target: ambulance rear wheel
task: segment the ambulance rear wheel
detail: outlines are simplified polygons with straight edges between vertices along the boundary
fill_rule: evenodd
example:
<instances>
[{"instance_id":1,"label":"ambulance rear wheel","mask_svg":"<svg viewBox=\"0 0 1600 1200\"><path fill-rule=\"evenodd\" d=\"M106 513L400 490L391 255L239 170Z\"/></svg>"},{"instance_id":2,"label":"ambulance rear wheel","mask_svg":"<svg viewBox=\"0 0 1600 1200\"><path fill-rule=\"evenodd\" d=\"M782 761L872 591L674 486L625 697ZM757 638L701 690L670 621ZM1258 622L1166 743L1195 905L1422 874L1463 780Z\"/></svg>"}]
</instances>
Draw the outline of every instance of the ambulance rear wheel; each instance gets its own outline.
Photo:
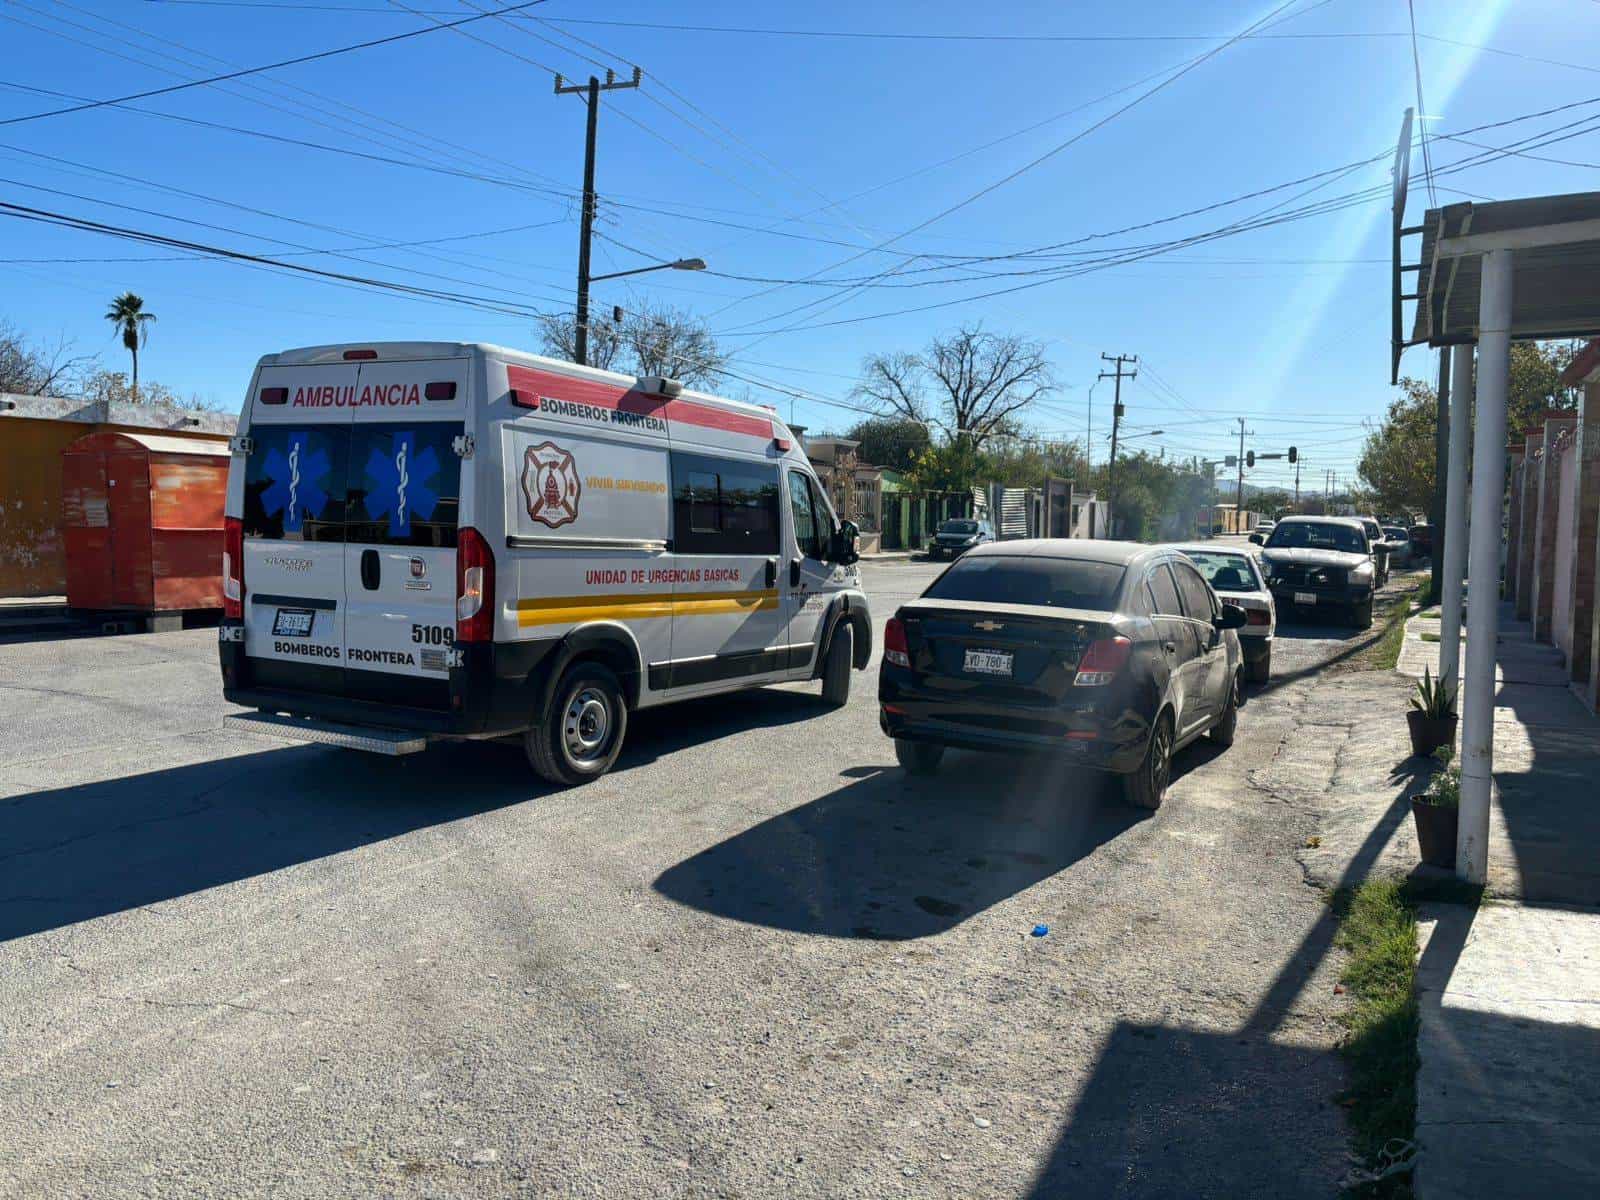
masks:
<instances>
[{"instance_id":1,"label":"ambulance rear wheel","mask_svg":"<svg viewBox=\"0 0 1600 1200\"><path fill-rule=\"evenodd\" d=\"M598 663L580 663L569 669L561 679L548 712L543 714L540 724L526 732L524 749L535 772L550 782L565 786L583 784L606 773L617 758L626 732L627 710L622 688L613 672Z\"/></svg>"},{"instance_id":2,"label":"ambulance rear wheel","mask_svg":"<svg viewBox=\"0 0 1600 1200\"><path fill-rule=\"evenodd\" d=\"M841 622L831 637L824 662L822 695L823 701L831 707L842 707L848 702L853 654L853 627L847 622Z\"/></svg>"}]
</instances>

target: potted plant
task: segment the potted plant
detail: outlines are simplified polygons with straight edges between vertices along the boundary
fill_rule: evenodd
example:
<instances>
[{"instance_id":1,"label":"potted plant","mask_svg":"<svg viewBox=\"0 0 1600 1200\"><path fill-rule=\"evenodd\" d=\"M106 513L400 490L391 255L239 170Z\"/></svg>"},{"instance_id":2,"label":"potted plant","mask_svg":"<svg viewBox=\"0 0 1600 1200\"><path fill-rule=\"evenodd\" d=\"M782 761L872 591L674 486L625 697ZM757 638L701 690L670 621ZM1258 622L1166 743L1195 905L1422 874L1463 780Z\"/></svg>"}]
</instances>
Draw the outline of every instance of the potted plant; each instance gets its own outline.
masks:
<instances>
[{"instance_id":1,"label":"potted plant","mask_svg":"<svg viewBox=\"0 0 1600 1200\"><path fill-rule=\"evenodd\" d=\"M1434 681L1426 667L1424 677L1417 685L1416 694L1411 697L1407 716L1413 754L1420 757L1430 756L1441 747L1453 745L1456 731L1455 691L1443 680Z\"/></svg>"},{"instance_id":2,"label":"potted plant","mask_svg":"<svg viewBox=\"0 0 1600 1200\"><path fill-rule=\"evenodd\" d=\"M1460 785L1460 769L1452 763L1453 749L1444 745L1433 756L1442 764L1425 791L1412 799L1412 810L1422 861L1429 865L1453 869L1456 859Z\"/></svg>"}]
</instances>

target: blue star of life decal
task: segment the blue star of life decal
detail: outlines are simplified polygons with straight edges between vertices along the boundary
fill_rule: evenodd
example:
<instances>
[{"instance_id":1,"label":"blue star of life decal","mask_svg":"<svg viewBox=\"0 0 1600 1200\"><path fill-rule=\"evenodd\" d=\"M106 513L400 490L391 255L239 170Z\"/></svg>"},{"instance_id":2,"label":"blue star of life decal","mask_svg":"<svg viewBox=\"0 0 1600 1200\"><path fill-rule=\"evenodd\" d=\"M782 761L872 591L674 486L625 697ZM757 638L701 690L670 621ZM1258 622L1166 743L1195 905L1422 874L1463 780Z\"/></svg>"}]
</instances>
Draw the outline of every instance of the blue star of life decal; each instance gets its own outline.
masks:
<instances>
[{"instance_id":1,"label":"blue star of life decal","mask_svg":"<svg viewBox=\"0 0 1600 1200\"><path fill-rule=\"evenodd\" d=\"M439 499L437 489L440 461L432 445L416 450L416 431L395 432L387 455L374 446L364 467L367 486L365 502L368 512L376 517L389 516L389 536L399 538L410 537L413 514L425 520L431 517Z\"/></svg>"},{"instance_id":2,"label":"blue star of life decal","mask_svg":"<svg viewBox=\"0 0 1600 1200\"><path fill-rule=\"evenodd\" d=\"M326 450L310 448L310 432L288 433L282 450L272 447L267 454L263 471L274 481L262 494L263 509L269 515L282 514L285 533L301 532L306 514L319 514L329 499L323 486L331 466Z\"/></svg>"}]
</instances>

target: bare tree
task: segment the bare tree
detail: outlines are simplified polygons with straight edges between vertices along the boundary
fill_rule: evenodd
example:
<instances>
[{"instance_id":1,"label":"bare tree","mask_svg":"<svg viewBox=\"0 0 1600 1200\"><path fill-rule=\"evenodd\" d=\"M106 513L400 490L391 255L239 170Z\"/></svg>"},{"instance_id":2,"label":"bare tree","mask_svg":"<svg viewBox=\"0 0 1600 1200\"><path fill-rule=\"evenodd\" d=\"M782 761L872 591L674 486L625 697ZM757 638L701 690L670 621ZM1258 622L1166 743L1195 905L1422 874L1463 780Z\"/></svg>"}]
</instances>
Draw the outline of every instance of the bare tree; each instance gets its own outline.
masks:
<instances>
[{"instance_id":1,"label":"bare tree","mask_svg":"<svg viewBox=\"0 0 1600 1200\"><path fill-rule=\"evenodd\" d=\"M51 344L32 344L8 322L0 321L0 392L30 395L57 395L74 393L93 360L91 356L73 354L74 343L62 334Z\"/></svg>"},{"instance_id":2,"label":"bare tree","mask_svg":"<svg viewBox=\"0 0 1600 1200\"><path fill-rule=\"evenodd\" d=\"M631 351L634 367L639 375L672 377L691 385L713 385L720 379L726 358L704 321L685 310L659 305L628 315L623 324L623 335Z\"/></svg>"},{"instance_id":3,"label":"bare tree","mask_svg":"<svg viewBox=\"0 0 1600 1200\"><path fill-rule=\"evenodd\" d=\"M542 314L537 317L537 326L542 350L549 356L576 362L576 319L571 313ZM587 351L588 365L605 370L614 369L624 348L623 336L620 327L607 319L596 318L591 313Z\"/></svg>"},{"instance_id":4,"label":"bare tree","mask_svg":"<svg viewBox=\"0 0 1600 1200\"><path fill-rule=\"evenodd\" d=\"M934 338L921 356L903 353L870 356L863 364L863 377L854 394L872 402L880 412L928 424L943 431L949 439L967 441L979 448L991 437L1013 431L1020 413L1055 390L1051 368L1040 343L1014 335L1000 335L984 331L981 324L962 327L948 335Z\"/></svg>"}]
</instances>

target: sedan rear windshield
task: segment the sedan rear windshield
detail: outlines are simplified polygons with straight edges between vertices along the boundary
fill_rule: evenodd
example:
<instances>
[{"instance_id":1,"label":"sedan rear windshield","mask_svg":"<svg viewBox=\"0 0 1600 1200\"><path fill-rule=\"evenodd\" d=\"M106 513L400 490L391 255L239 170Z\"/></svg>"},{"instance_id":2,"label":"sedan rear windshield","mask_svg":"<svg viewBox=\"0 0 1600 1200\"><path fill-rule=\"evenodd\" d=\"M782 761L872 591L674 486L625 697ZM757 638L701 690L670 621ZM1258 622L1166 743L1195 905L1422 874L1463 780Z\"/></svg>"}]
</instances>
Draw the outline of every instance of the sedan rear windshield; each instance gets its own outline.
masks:
<instances>
[{"instance_id":1,"label":"sedan rear windshield","mask_svg":"<svg viewBox=\"0 0 1600 1200\"><path fill-rule=\"evenodd\" d=\"M941 524L937 531L941 533L951 533L970 534L978 532L978 525L976 521L968 520L950 520Z\"/></svg>"},{"instance_id":2,"label":"sedan rear windshield","mask_svg":"<svg viewBox=\"0 0 1600 1200\"><path fill-rule=\"evenodd\" d=\"M1277 526L1266 543L1266 548L1304 548L1330 550L1351 553L1366 553L1361 532L1351 526L1305 522L1293 522Z\"/></svg>"},{"instance_id":3,"label":"sedan rear windshield","mask_svg":"<svg viewBox=\"0 0 1600 1200\"><path fill-rule=\"evenodd\" d=\"M924 597L938 600L992 602L1105 611L1113 611L1125 569L1122 564L1068 559L995 556L963 558L930 586Z\"/></svg>"},{"instance_id":4,"label":"sedan rear windshield","mask_svg":"<svg viewBox=\"0 0 1600 1200\"><path fill-rule=\"evenodd\" d=\"M1186 556L1193 561L1215 591L1242 592L1259 590L1259 586L1250 563L1244 555L1238 554L1195 551L1185 551Z\"/></svg>"}]
</instances>

